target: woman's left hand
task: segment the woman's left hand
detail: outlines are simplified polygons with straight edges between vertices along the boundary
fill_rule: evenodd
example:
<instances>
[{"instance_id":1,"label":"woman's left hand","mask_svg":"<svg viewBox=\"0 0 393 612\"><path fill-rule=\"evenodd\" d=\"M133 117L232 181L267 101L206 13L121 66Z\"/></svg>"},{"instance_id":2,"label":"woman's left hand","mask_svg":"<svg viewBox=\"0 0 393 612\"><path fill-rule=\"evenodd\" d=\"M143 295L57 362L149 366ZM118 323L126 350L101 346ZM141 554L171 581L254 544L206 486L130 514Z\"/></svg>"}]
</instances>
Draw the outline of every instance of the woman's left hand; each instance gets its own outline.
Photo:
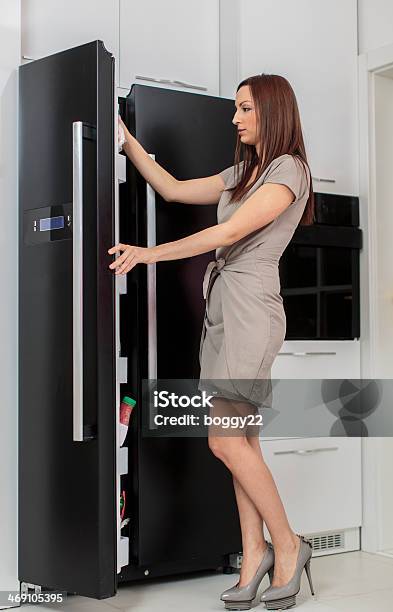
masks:
<instances>
[{"instance_id":1,"label":"woman's left hand","mask_svg":"<svg viewBox=\"0 0 393 612\"><path fill-rule=\"evenodd\" d=\"M156 262L153 253L152 248L144 248L120 243L108 250L108 253L112 255L119 252L123 253L109 265L110 269L117 269L115 274L124 274L130 271L136 264L141 263L147 264Z\"/></svg>"}]
</instances>

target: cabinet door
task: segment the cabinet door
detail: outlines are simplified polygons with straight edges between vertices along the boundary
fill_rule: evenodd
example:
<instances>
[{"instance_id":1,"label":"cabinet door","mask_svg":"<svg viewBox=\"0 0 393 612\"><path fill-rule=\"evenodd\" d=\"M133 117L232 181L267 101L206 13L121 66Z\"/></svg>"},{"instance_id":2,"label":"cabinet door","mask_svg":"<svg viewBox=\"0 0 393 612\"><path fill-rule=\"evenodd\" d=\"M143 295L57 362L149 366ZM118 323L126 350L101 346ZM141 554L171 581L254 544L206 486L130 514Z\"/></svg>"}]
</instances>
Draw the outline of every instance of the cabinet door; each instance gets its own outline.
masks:
<instances>
[{"instance_id":1,"label":"cabinet door","mask_svg":"<svg viewBox=\"0 0 393 612\"><path fill-rule=\"evenodd\" d=\"M114 242L114 60L99 41L23 65L20 69L20 139L19 196L20 216L19 273L19 577L21 581L99 598L113 596L116 586L116 519L117 509L115 471L115 380L114 279L107 250Z\"/></svg>"},{"instance_id":2,"label":"cabinet door","mask_svg":"<svg viewBox=\"0 0 393 612\"><path fill-rule=\"evenodd\" d=\"M259 73L275 73L286 77L292 85L298 100L315 191L358 195L357 150L357 13L356 0L332 0L328 4L323 0L242 0L239 3L240 50L240 79Z\"/></svg>"},{"instance_id":3,"label":"cabinet door","mask_svg":"<svg viewBox=\"0 0 393 612\"><path fill-rule=\"evenodd\" d=\"M360 375L360 344L358 340L350 340L348 341L285 341L272 366L272 378L279 379L358 379Z\"/></svg>"},{"instance_id":4,"label":"cabinet door","mask_svg":"<svg viewBox=\"0 0 393 612\"><path fill-rule=\"evenodd\" d=\"M273 475L293 529L299 533L311 534L326 531L356 527L361 526L361 438L320 438L276 440L262 440L261 447L264 458Z\"/></svg>"},{"instance_id":5,"label":"cabinet door","mask_svg":"<svg viewBox=\"0 0 393 612\"><path fill-rule=\"evenodd\" d=\"M102 40L107 50L118 58L118 26L119 12L118 8L119 0L66 0L22 0L21 14L22 22L22 56L35 59L98 39Z\"/></svg>"},{"instance_id":6,"label":"cabinet door","mask_svg":"<svg viewBox=\"0 0 393 612\"><path fill-rule=\"evenodd\" d=\"M154 0L146 0L142 3L136 0L120 0L120 86L129 89L132 83L158 85L162 87L168 87L218 95L219 89L219 0L167 0L161 3ZM196 88L190 88L186 86L191 84ZM170 81L167 85L162 79Z\"/></svg>"}]
</instances>

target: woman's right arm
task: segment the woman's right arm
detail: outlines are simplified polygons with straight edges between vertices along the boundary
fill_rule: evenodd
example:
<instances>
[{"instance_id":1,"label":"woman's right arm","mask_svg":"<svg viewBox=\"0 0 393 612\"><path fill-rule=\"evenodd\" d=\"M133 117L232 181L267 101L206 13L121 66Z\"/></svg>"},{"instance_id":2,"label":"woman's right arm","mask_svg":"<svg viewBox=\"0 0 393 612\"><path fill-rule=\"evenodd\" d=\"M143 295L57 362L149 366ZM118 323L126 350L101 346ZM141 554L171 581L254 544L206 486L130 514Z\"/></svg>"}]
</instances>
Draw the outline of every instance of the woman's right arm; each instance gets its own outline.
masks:
<instances>
[{"instance_id":1,"label":"woman's right arm","mask_svg":"<svg viewBox=\"0 0 393 612\"><path fill-rule=\"evenodd\" d=\"M201 205L214 204L218 203L222 192L225 187L222 177L218 174L202 178L180 181L175 178L150 157L139 142L130 134L123 122L121 122L124 132L126 140L123 146L124 151L130 160L145 179L152 187L156 191L168 202L179 202L189 204L197 204Z\"/></svg>"}]
</instances>

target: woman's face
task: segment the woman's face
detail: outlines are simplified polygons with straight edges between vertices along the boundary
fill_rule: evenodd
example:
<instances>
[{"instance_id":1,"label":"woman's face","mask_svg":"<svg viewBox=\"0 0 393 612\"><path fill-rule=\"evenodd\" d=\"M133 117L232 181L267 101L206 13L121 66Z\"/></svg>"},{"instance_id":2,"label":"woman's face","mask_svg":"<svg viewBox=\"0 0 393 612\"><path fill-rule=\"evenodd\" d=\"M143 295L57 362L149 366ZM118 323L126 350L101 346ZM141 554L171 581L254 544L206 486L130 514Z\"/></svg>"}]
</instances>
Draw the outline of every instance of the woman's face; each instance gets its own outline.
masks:
<instances>
[{"instance_id":1,"label":"woman's face","mask_svg":"<svg viewBox=\"0 0 393 612\"><path fill-rule=\"evenodd\" d=\"M249 86L242 86L237 93L235 103L236 107L236 111L232 121L237 127L240 139L243 144L252 145L256 145L258 141L257 132L257 121L254 103L252 100L251 91Z\"/></svg>"}]
</instances>

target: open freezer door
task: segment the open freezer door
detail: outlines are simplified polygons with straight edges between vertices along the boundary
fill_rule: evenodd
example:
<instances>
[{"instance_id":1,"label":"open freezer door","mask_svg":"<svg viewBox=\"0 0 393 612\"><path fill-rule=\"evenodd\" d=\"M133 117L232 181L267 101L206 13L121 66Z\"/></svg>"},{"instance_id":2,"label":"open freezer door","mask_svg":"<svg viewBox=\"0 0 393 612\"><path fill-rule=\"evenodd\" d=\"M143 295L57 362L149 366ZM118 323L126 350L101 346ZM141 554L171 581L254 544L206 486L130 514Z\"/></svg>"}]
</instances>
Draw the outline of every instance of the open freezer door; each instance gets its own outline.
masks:
<instances>
[{"instance_id":1,"label":"open freezer door","mask_svg":"<svg viewBox=\"0 0 393 612\"><path fill-rule=\"evenodd\" d=\"M112 597L116 590L116 548L115 383L114 275L108 267L111 259L107 252L114 242L114 60L100 41L96 41L26 64L20 68L20 234L19 267L20 271L19 344L19 579L24 582L96 598Z\"/></svg>"}]
</instances>

